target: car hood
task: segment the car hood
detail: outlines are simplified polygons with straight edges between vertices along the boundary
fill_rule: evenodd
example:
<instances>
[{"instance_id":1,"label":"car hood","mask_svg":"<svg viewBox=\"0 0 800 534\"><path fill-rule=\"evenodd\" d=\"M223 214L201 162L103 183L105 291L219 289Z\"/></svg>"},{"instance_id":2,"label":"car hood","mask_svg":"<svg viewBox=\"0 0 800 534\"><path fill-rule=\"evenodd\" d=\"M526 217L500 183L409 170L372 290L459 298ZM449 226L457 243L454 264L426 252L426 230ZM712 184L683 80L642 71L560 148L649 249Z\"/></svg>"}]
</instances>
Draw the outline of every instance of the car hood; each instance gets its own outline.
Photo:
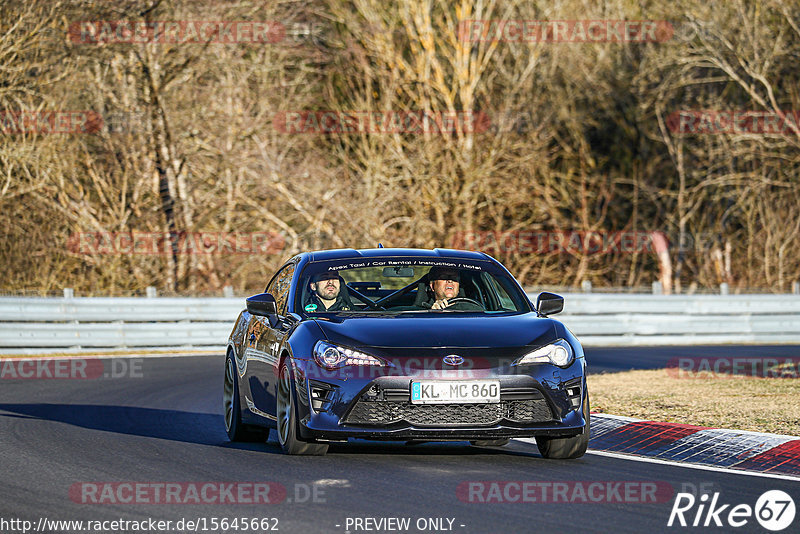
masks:
<instances>
[{"instance_id":1,"label":"car hood","mask_svg":"<svg viewBox=\"0 0 800 534\"><path fill-rule=\"evenodd\" d=\"M476 348L480 347L505 348L544 344L554 339L556 332L553 320L539 317L534 313L507 315L464 315L458 312L443 312L420 315L340 316L314 319L328 340L335 343L341 343L355 347L408 348Z\"/></svg>"}]
</instances>

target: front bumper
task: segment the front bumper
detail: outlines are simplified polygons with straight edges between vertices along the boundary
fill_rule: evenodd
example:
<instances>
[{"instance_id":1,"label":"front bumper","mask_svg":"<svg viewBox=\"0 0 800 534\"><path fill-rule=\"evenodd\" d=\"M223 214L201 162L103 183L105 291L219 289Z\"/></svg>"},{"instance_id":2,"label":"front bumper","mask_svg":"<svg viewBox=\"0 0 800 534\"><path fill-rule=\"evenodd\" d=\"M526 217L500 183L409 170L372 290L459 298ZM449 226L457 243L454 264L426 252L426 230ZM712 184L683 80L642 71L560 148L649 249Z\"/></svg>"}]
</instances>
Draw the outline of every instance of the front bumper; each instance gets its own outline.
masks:
<instances>
[{"instance_id":1,"label":"front bumper","mask_svg":"<svg viewBox=\"0 0 800 534\"><path fill-rule=\"evenodd\" d=\"M498 379L501 387L499 403L481 404L411 404L409 391L412 380L426 378L419 375L368 377L350 376L322 377L304 372L307 365L317 365L307 360L295 360L295 371L301 437L306 440L341 441L351 438L378 440L420 440L443 441L482 440L534 436L565 437L581 434L586 426L583 410L586 394L583 358L578 358L566 370L547 364L487 369L481 378Z\"/></svg>"}]
</instances>

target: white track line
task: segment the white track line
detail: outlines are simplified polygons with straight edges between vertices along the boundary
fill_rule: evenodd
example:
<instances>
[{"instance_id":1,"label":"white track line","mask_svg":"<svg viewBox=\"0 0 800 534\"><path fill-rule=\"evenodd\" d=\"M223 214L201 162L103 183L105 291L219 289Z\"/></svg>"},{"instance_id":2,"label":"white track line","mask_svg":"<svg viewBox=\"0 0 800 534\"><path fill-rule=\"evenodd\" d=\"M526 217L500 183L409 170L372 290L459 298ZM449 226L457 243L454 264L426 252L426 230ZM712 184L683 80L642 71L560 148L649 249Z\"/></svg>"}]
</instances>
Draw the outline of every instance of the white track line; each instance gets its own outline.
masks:
<instances>
[{"instance_id":1,"label":"white track line","mask_svg":"<svg viewBox=\"0 0 800 534\"><path fill-rule=\"evenodd\" d=\"M733 474L785 480L800 482L800 477L796 476L743 470L731 468L679 462L657 458L640 456L636 456L613 452L588 450L586 454L592 454L620 459L668 465L693 469L728 473Z\"/></svg>"},{"instance_id":2,"label":"white track line","mask_svg":"<svg viewBox=\"0 0 800 534\"><path fill-rule=\"evenodd\" d=\"M666 465L691 469L720 472L739 475L786 480L800 482L800 477L791 475L768 473L753 471L741 470L732 468L680 462L658 458L642 456L638 456L614 452L588 449L586 454L591 454L625 460ZM518 438L513 440L531 444L535 444L535 438Z\"/></svg>"}]
</instances>

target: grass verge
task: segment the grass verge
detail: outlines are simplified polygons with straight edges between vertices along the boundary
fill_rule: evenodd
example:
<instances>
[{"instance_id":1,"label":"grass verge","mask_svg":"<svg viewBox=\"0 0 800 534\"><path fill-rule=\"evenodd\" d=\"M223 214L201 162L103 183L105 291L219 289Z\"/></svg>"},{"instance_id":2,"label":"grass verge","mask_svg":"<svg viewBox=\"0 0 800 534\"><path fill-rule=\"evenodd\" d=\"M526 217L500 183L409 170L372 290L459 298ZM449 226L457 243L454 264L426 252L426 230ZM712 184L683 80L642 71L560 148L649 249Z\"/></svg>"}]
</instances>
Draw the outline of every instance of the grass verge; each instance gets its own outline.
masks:
<instances>
[{"instance_id":1,"label":"grass verge","mask_svg":"<svg viewBox=\"0 0 800 534\"><path fill-rule=\"evenodd\" d=\"M655 370L639 370L615 373L589 374L588 380L592 411L655 421L683 423L709 427L745 430L800 436L800 378L759 378L740 376L713 376L698 378L681 378L668 374L667 369Z\"/></svg>"}]
</instances>

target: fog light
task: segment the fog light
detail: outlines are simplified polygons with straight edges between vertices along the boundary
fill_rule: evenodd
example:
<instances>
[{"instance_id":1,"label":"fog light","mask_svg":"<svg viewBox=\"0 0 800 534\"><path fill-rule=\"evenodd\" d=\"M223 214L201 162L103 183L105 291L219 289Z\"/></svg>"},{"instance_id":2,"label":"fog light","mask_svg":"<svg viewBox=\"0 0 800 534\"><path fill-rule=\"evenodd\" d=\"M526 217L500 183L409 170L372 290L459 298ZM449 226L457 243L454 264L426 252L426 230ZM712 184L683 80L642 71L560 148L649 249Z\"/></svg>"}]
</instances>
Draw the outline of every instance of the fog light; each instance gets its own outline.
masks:
<instances>
[{"instance_id":1,"label":"fog light","mask_svg":"<svg viewBox=\"0 0 800 534\"><path fill-rule=\"evenodd\" d=\"M326 412L332 396L332 389L326 386L323 386L319 383L310 383L311 401L311 406L315 412Z\"/></svg>"},{"instance_id":2,"label":"fog light","mask_svg":"<svg viewBox=\"0 0 800 534\"><path fill-rule=\"evenodd\" d=\"M571 405L574 409L580 406L581 398L581 388L578 386L570 386L565 389Z\"/></svg>"}]
</instances>

